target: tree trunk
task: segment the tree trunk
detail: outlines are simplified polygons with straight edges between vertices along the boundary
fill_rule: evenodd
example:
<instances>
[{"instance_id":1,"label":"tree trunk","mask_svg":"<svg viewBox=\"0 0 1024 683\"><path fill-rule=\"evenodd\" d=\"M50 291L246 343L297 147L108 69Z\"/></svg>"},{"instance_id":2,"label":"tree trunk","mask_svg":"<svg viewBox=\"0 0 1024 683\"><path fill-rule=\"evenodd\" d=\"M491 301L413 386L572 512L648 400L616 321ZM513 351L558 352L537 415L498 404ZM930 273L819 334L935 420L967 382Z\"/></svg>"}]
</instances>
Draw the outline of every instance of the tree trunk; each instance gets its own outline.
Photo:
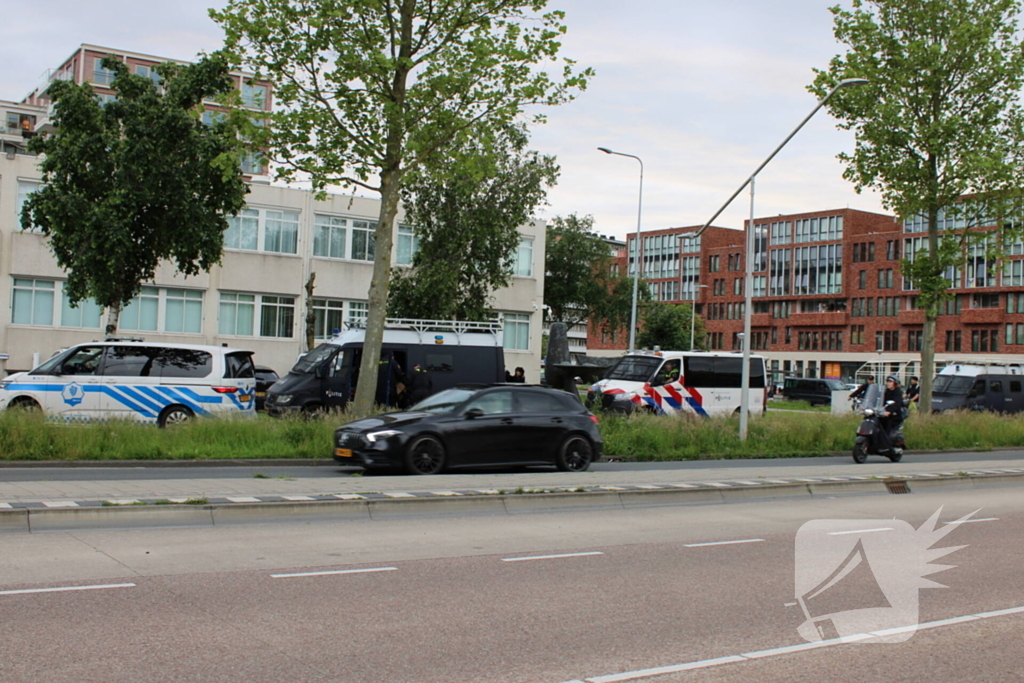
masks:
<instances>
[{"instance_id":1,"label":"tree trunk","mask_svg":"<svg viewBox=\"0 0 1024 683\"><path fill-rule=\"evenodd\" d=\"M311 272L308 280L305 286L306 294L306 301L305 332L307 351L312 350L314 346L315 334L315 312L313 304L313 297L315 277L315 272Z\"/></svg>"},{"instance_id":2,"label":"tree trunk","mask_svg":"<svg viewBox=\"0 0 1024 683\"><path fill-rule=\"evenodd\" d=\"M371 412L374 403L386 315L390 278L394 223L398 208L400 171L390 170L381 175L381 206L378 224L375 234L375 247L374 268L369 293L369 307L354 406L357 412L363 414Z\"/></svg>"},{"instance_id":3,"label":"tree trunk","mask_svg":"<svg viewBox=\"0 0 1024 683\"><path fill-rule=\"evenodd\" d=\"M122 305L118 303L108 307L107 314L107 322L105 328L105 336L107 337L114 336L118 330L119 319L122 309Z\"/></svg>"},{"instance_id":4,"label":"tree trunk","mask_svg":"<svg viewBox=\"0 0 1024 683\"><path fill-rule=\"evenodd\" d=\"M921 367L919 371L921 389L918 408L922 414L930 415L932 408L932 391L935 363L935 336L939 307L937 293L931 293L927 298L927 304L925 310L925 321L923 329L921 356ZM933 270L937 270L939 260L938 209L929 209L928 222L928 258L932 263Z\"/></svg>"}]
</instances>

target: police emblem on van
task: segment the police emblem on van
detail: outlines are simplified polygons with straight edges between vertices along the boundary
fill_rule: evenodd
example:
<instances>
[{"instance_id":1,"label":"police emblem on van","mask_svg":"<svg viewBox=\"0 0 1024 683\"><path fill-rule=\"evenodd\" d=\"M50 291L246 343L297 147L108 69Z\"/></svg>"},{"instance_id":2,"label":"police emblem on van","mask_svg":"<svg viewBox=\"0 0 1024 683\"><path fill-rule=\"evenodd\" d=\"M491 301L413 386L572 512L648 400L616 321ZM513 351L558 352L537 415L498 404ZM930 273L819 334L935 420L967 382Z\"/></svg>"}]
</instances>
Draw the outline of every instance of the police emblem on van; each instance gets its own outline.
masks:
<instances>
[{"instance_id":1,"label":"police emblem on van","mask_svg":"<svg viewBox=\"0 0 1024 683\"><path fill-rule=\"evenodd\" d=\"M64 402L71 406L77 406L82 403L84 396L84 391L81 385L77 383L72 383L65 386L61 394Z\"/></svg>"}]
</instances>

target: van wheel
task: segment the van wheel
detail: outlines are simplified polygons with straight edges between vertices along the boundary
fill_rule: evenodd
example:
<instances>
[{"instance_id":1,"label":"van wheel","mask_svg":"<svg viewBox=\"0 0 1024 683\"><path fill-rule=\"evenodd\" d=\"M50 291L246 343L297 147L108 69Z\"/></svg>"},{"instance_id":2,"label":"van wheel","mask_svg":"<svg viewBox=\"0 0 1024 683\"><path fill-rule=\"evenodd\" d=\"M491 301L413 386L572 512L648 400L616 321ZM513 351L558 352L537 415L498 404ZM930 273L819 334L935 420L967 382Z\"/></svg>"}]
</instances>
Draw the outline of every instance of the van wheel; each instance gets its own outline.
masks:
<instances>
[{"instance_id":1,"label":"van wheel","mask_svg":"<svg viewBox=\"0 0 1024 683\"><path fill-rule=\"evenodd\" d=\"M30 412L40 411L41 407L35 400L25 397L24 397L13 400L9 406L9 410L14 410Z\"/></svg>"},{"instance_id":2,"label":"van wheel","mask_svg":"<svg viewBox=\"0 0 1024 683\"><path fill-rule=\"evenodd\" d=\"M569 472L582 472L588 470L593 458L593 447L588 438L579 434L573 434L568 437L561 447L557 457L556 464L559 470Z\"/></svg>"},{"instance_id":3,"label":"van wheel","mask_svg":"<svg viewBox=\"0 0 1024 683\"><path fill-rule=\"evenodd\" d=\"M322 404L316 403L308 404L302 408L302 414L303 418L310 421L313 420L319 420L326 417L326 410Z\"/></svg>"},{"instance_id":4,"label":"van wheel","mask_svg":"<svg viewBox=\"0 0 1024 683\"><path fill-rule=\"evenodd\" d=\"M194 417L194 413L189 409L180 405L173 405L163 410L158 418L158 427L165 428L183 424L189 421Z\"/></svg>"}]
</instances>

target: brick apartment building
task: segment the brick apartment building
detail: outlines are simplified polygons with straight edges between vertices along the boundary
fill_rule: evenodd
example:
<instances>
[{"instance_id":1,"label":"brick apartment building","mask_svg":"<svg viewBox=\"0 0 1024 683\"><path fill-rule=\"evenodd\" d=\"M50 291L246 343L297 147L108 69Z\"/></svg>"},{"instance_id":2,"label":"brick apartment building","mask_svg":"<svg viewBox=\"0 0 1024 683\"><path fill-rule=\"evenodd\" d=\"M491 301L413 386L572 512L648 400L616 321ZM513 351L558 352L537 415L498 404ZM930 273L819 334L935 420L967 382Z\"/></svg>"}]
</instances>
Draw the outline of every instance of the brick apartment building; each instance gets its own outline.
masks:
<instances>
[{"instance_id":1,"label":"brick apartment building","mask_svg":"<svg viewBox=\"0 0 1024 683\"><path fill-rule=\"evenodd\" d=\"M786 376L826 377L850 381L864 363L884 363L885 370L917 375L925 314L916 308L916 290L900 274L900 258L922 249L926 227L919 218L900 223L891 216L849 209L755 218L755 236L751 349L767 357L775 382ZM741 350L744 310L744 231L710 226L699 239L690 237L700 226L653 230L641 236L641 275L649 282L654 300L672 303L693 302L705 325L710 350ZM947 273L954 298L944 304L936 331L936 360L940 365L955 359L1001 359L1019 361L1024 351L1024 244L1012 244L1003 263L986 261L985 244L970 248L962 267ZM604 344L594 334L588 342L608 353L624 350L624 339ZM636 239L629 236L623 264L632 273Z\"/></svg>"}]
</instances>

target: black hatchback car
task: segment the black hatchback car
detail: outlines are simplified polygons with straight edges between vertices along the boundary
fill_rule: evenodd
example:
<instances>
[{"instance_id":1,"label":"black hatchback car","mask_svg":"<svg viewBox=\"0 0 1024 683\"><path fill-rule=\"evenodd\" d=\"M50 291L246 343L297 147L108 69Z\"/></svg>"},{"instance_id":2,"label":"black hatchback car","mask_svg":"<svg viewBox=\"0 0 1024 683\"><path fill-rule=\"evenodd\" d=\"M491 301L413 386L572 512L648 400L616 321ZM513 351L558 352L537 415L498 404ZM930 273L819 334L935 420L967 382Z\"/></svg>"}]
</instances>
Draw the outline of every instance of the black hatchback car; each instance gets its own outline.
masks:
<instances>
[{"instance_id":1,"label":"black hatchback car","mask_svg":"<svg viewBox=\"0 0 1024 683\"><path fill-rule=\"evenodd\" d=\"M563 471L584 471L600 456L602 445L596 417L585 408L577 396L556 389L525 385L496 385L485 387L463 386L442 391L424 400L406 412L390 413L358 420L341 426L335 432L334 460L339 463L361 466L368 469L402 469L411 474L434 474L456 468L552 465Z\"/></svg>"},{"instance_id":2,"label":"black hatchback car","mask_svg":"<svg viewBox=\"0 0 1024 683\"><path fill-rule=\"evenodd\" d=\"M271 368L264 366L255 366L256 388L256 400L255 409L262 412L265 408L265 402L268 389L280 379L278 373Z\"/></svg>"}]
</instances>

